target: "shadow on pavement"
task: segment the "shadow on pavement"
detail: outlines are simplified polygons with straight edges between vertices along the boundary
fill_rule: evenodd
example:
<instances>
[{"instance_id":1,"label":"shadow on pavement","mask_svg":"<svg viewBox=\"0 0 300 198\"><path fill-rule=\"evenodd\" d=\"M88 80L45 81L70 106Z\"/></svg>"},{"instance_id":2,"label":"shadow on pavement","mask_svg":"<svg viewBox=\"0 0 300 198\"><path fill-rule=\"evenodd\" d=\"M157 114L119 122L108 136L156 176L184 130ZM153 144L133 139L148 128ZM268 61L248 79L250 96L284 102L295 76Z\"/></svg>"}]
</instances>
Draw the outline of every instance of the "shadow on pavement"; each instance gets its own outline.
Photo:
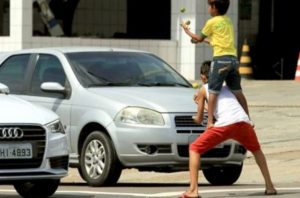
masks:
<instances>
[{"instance_id":1,"label":"shadow on pavement","mask_svg":"<svg viewBox=\"0 0 300 198\"><path fill-rule=\"evenodd\" d=\"M61 194L55 195L55 193L52 197L51 195L51 198L91 198L96 196L93 195L86 195L82 194L78 195L59 195ZM20 196L16 195L12 195L2 194L1 196L0 194L0 198L20 198Z\"/></svg>"},{"instance_id":2,"label":"shadow on pavement","mask_svg":"<svg viewBox=\"0 0 300 198\"><path fill-rule=\"evenodd\" d=\"M103 187L107 188L108 187L188 187L189 185L189 183L136 183L132 182L134 183L118 183L114 185L108 186L104 186L96 187L94 188L99 188ZM86 186L88 187L87 183L73 183L63 182L65 183L60 183L60 186ZM235 184L230 186L239 187L245 187L245 186L249 187L252 186L250 187L260 186L256 184ZM215 186L214 186L210 184L199 184L199 186L208 187L223 187L221 186L223 185ZM224 187L228 187L229 186L222 186Z\"/></svg>"}]
</instances>

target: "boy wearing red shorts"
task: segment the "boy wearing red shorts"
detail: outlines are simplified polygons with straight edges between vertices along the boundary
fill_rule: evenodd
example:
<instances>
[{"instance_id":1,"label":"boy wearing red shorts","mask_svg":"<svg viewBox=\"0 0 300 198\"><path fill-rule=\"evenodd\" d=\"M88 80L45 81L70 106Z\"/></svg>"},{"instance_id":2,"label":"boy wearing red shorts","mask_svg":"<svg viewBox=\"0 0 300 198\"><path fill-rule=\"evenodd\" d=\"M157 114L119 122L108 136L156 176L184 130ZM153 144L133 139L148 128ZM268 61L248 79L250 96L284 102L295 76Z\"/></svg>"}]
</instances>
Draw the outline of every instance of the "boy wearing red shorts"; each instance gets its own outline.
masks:
<instances>
[{"instance_id":1,"label":"boy wearing red shorts","mask_svg":"<svg viewBox=\"0 0 300 198\"><path fill-rule=\"evenodd\" d=\"M196 197L200 197L198 193L198 173L200 165L200 155L226 140L233 139L239 142L248 150L252 152L264 178L266 187L265 194L268 195L276 195L277 193L272 181L270 175L265 157L261 149L256 135L248 115L247 115L233 94L227 86L223 85L220 93L217 99L217 105L214 113L215 121L213 127L209 128L202 134L190 145L189 150L190 189L181 196L183 198ZM208 61L203 63L200 76L203 83L204 84L200 90L195 100L198 106L197 113L193 120L197 123L201 123L203 119L205 101L207 101L209 95L207 81L208 83L208 76L210 68L210 62Z\"/></svg>"}]
</instances>

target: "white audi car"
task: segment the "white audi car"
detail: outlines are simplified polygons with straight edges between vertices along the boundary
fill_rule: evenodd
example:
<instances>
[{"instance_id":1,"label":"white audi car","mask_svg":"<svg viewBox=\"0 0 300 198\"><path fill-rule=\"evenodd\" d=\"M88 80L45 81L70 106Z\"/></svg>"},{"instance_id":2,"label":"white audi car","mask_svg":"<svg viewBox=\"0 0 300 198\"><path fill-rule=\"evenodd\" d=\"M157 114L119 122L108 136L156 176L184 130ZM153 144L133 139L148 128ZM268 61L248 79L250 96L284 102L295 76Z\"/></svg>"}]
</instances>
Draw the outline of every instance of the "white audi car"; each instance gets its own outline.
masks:
<instances>
[{"instance_id":1,"label":"white audi car","mask_svg":"<svg viewBox=\"0 0 300 198\"><path fill-rule=\"evenodd\" d=\"M48 197L55 193L61 178L67 175L68 165L68 147L65 133L58 116L53 112L43 107L40 107L16 97L9 95L9 91L8 87L0 83L0 107L1 111L0 116L0 183L13 184L17 192L23 197Z\"/></svg>"}]
</instances>

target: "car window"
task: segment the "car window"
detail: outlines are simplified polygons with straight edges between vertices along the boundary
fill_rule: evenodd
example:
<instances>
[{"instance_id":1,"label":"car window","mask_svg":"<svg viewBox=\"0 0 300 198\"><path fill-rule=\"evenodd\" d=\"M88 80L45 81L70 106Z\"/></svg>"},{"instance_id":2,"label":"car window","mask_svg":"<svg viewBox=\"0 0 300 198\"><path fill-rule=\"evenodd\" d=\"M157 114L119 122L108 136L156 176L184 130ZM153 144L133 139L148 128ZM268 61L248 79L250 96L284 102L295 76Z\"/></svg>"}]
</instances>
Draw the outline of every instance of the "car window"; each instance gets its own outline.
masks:
<instances>
[{"instance_id":1,"label":"car window","mask_svg":"<svg viewBox=\"0 0 300 198\"><path fill-rule=\"evenodd\" d=\"M63 94L59 93L55 93L45 92L41 89L41 84L45 82L57 82L61 84L63 86L65 86L66 80L66 76L61 63L60 62L58 58L52 55L43 54L39 54L38 57L36 64L35 69L33 73L30 89L30 93L29 94L38 96L55 97L59 97L59 98L63 97Z\"/></svg>"},{"instance_id":2,"label":"car window","mask_svg":"<svg viewBox=\"0 0 300 198\"><path fill-rule=\"evenodd\" d=\"M0 82L8 86L10 90L10 93L17 94L21 94L24 90L24 86L25 82L26 72L30 58L30 54L26 54L24 55L17 55L9 57L1 66L0 69Z\"/></svg>"},{"instance_id":3,"label":"car window","mask_svg":"<svg viewBox=\"0 0 300 198\"><path fill-rule=\"evenodd\" d=\"M190 84L182 76L166 63L157 57L153 55L145 53L125 52L80 52L76 53L70 53L66 54L74 72L82 85L86 87L99 86L181 86L190 87Z\"/></svg>"}]
</instances>

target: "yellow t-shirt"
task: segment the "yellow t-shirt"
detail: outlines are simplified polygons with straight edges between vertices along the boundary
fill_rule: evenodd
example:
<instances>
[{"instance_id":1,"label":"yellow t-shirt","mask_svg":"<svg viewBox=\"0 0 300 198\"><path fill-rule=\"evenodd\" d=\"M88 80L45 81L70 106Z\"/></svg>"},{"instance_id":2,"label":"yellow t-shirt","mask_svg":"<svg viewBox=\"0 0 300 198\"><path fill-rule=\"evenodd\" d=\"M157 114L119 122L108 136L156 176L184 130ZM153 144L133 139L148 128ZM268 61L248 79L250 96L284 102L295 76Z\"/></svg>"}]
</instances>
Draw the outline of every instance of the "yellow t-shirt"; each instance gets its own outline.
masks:
<instances>
[{"instance_id":1,"label":"yellow t-shirt","mask_svg":"<svg viewBox=\"0 0 300 198\"><path fill-rule=\"evenodd\" d=\"M236 52L236 48L234 46L234 32L232 23L229 17L223 15L221 16L217 16L213 17L207 21L201 32L202 36L207 37L208 37L210 41L210 45L212 46L213 50L213 56L219 56L230 55L237 56Z\"/></svg>"}]
</instances>

